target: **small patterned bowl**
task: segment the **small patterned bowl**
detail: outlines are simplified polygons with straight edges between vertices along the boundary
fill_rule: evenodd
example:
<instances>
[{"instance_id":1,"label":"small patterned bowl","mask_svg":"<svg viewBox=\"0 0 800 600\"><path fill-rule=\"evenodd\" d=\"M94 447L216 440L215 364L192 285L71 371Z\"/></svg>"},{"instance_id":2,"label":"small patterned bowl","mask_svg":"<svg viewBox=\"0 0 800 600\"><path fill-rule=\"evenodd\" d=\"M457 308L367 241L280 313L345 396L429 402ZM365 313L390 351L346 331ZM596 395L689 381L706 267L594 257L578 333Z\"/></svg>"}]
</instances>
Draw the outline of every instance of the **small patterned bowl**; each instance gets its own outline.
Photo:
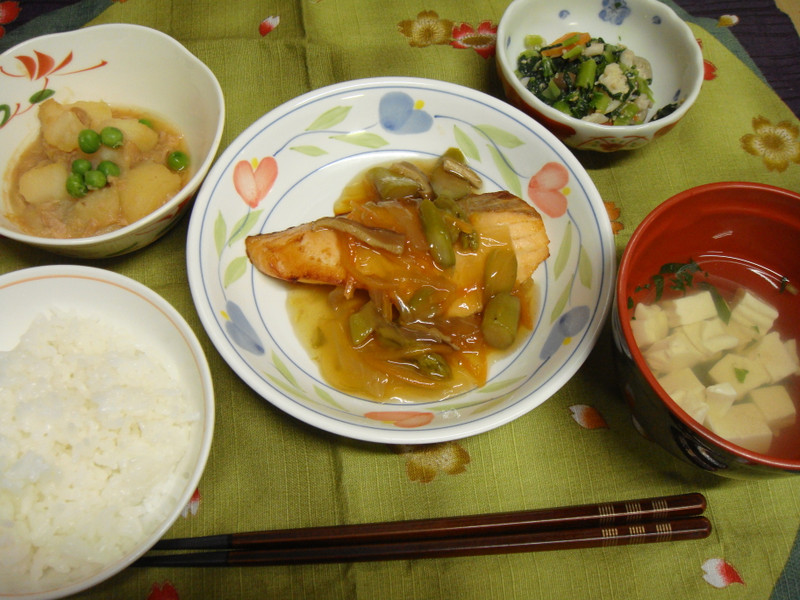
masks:
<instances>
[{"instance_id":1,"label":"small patterned bowl","mask_svg":"<svg viewBox=\"0 0 800 600\"><path fill-rule=\"evenodd\" d=\"M685 263L691 258L705 271L732 284L749 289L779 310L776 326L784 338L800 338L800 301L796 292L800 278L800 193L756 183L726 182L709 184L685 191L667 200L650 213L632 235L620 261L612 323L619 377L624 397L640 430L650 439L681 459L706 471L734 478L759 478L800 473L800 421L780 432L767 455L753 452L726 441L695 421L675 403L657 382L634 340L631 325L632 301L641 298L642 289L666 263ZM790 376L788 384L796 401L800 388L800 376Z\"/></svg>"},{"instance_id":2,"label":"small patterned bowl","mask_svg":"<svg viewBox=\"0 0 800 600\"><path fill-rule=\"evenodd\" d=\"M60 254L89 259L102 258L128 253L144 247L160 237L185 214L198 187L210 167L220 143L225 117L224 99L218 82L208 67L172 38L154 29L129 24L109 24L38 37L19 44L0 55L0 164L4 170L13 167L14 159L39 133L37 104L50 97L62 102L82 100L102 100L114 106L142 109L163 118L182 132L187 143L194 170L192 177L178 194L162 206L138 221L116 231L87 238L53 239L29 235L20 231L5 215L4 205L10 183L5 175L0 182L0 235Z\"/></svg>"},{"instance_id":3,"label":"small patterned bowl","mask_svg":"<svg viewBox=\"0 0 800 600\"><path fill-rule=\"evenodd\" d=\"M496 61L499 75L508 101L542 123L571 148L607 152L636 149L665 134L685 116L700 92L704 72L701 49L690 28L665 4L657 0L563 0L555 3L545 0L514 0L505 11L498 27ZM584 32L612 43L620 42L651 63L653 72L652 89L655 101L651 112L676 101L681 105L667 117L637 125L611 126L588 122L567 115L543 102L525 87L516 74L518 56L524 49L525 35L538 34L549 42L572 31Z\"/></svg>"}]
</instances>

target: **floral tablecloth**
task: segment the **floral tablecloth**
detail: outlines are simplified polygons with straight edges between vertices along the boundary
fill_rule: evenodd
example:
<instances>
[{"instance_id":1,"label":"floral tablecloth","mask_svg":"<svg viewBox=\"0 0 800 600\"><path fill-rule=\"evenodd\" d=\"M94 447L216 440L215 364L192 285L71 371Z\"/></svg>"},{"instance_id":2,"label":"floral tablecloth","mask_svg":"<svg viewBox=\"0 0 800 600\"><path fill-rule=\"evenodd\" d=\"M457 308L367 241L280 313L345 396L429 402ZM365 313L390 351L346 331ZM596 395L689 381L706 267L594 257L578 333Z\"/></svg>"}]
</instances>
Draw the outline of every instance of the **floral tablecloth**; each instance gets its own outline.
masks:
<instances>
[{"instance_id":1,"label":"floral tablecloth","mask_svg":"<svg viewBox=\"0 0 800 600\"><path fill-rule=\"evenodd\" d=\"M548 402L515 422L479 436L438 445L403 447L356 442L317 431L283 414L253 393L227 366L204 333L192 303L184 268L187 220L154 245L136 254L90 263L136 278L162 295L184 315L200 337L212 367L217 398L216 433L208 466L195 496L169 535L184 536L262 529L392 520L513 510L699 491L706 495L714 531L705 541L483 557L293 567L197 569L129 569L79 597L146 600L203 598L428 599L586 598L601 599L715 598L792 600L800 597L800 478L737 482L703 473L670 457L637 433L618 393L610 362L611 337L608 327L579 374ZM276 106L311 89L345 80L384 75L430 77L501 95L493 61L496 27L508 0L448 0L373 2L366 0L291 0L222 2L211 0L90 0L44 3L0 1L0 49L39 33L96 23L127 22L147 25L173 35L215 71L226 97L227 117L222 149L253 121ZM686 188L715 181L750 180L800 191L800 124L796 115L769 86L776 74L763 71L736 37L736 27L754 26L727 3L698 3L701 17L685 11L690 1L677 3L703 48L707 77L697 105L672 133L653 144L631 153L578 155L604 198L620 252L640 220L658 203ZM0 239L0 273L42 264L76 262ZM789 32L800 5L782 1L784 13L769 3L740 3L748 18L778 20ZM800 80L782 83L786 97L796 101Z\"/></svg>"}]
</instances>

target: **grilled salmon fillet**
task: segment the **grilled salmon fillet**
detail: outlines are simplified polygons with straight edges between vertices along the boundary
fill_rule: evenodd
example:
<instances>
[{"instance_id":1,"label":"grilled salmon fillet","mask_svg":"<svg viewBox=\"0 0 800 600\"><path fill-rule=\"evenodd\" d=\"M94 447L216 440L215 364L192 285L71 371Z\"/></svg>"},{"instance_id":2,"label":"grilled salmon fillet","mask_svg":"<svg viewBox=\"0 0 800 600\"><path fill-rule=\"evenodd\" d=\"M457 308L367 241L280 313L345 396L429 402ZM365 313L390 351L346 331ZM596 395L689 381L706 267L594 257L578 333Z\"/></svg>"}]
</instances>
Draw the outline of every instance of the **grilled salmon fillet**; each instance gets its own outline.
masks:
<instances>
[{"instance_id":1,"label":"grilled salmon fillet","mask_svg":"<svg viewBox=\"0 0 800 600\"><path fill-rule=\"evenodd\" d=\"M341 237L347 234L316 222L310 222L281 231L246 237L245 243L247 256L257 269L268 276L292 282L343 285L348 284L348 273L343 259ZM506 231L517 258L517 281L521 282L529 278L541 262L549 256L549 240L540 214L525 201L506 191L468 196L458 201L468 215L471 223L477 233L492 238L500 230ZM454 269L458 271L458 258ZM335 217L342 220L348 216Z\"/></svg>"}]
</instances>

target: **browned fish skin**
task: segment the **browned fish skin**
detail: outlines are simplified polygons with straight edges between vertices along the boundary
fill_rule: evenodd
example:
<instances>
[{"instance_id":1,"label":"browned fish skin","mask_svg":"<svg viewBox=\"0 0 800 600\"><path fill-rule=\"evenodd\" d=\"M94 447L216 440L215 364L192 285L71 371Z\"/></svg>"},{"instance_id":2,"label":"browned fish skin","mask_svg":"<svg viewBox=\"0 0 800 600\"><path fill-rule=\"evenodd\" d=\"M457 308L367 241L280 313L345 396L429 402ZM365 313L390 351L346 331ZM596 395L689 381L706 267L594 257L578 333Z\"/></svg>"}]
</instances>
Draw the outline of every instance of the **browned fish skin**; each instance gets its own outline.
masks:
<instances>
[{"instance_id":1,"label":"browned fish skin","mask_svg":"<svg viewBox=\"0 0 800 600\"><path fill-rule=\"evenodd\" d=\"M247 237L245 241L247 256L255 267L264 274L291 282L297 282L342 285L346 278L346 271L342 264L337 231L330 229L315 228L313 223L307 223L283 231Z\"/></svg>"},{"instance_id":2,"label":"browned fish skin","mask_svg":"<svg viewBox=\"0 0 800 600\"><path fill-rule=\"evenodd\" d=\"M264 274L287 281L339 285L346 285L348 277L343 265L338 237L341 233L307 223L282 231L250 236L245 241L247 256L255 267ZM502 226L507 227L517 257L518 267L517 281L523 281L531 276L540 263L549 256L549 241L540 214L531 206L523 200L506 191L468 196L460 201L469 215L473 226L479 233Z\"/></svg>"}]
</instances>

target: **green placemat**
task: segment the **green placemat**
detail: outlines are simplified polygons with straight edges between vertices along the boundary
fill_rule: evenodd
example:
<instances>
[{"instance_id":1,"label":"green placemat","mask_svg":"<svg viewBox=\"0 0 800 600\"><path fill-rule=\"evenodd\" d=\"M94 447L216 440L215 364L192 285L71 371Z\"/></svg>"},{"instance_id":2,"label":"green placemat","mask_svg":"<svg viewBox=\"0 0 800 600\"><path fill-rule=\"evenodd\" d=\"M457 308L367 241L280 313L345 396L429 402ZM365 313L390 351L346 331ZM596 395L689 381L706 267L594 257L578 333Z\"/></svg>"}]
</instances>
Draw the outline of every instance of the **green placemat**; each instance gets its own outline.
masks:
<instances>
[{"instance_id":1,"label":"green placemat","mask_svg":"<svg viewBox=\"0 0 800 600\"><path fill-rule=\"evenodd\" d=\"M406 599L618 598L769 598L790 598L797 580L783 574L800 521L797 478L754 482L726 480L701 472L670 457L638 435L620 398L610 362L611 338L608 329L580 372L551 400L515 422L480 436L436 446L401 448L354 442L317 431L288 417L258 397L228 368L203 332L192 304L184 269L186 221L148 250L98 264L141 280L172 302L196 330L211 362L217 396L217 424L211 456L196 501L169 534L174 536L501 511L699 491L707 495L714 532L706 541L486 557L298 567L207 569L129 569L80 597L105 599L224 598ZM91 23L132 22L150 26L175 36L215 72L226 96L227 114L223 148L251 123L276 106L311 89L345 80L384 75L438 78L501 95L487 43L508 1L466 3L461 0L439 0L423 5L407 0L385 3L351 0L240 2L129 0L114 3ZM579 155L606 201L620 251L639 221L659 202L686 188L714 181L746 179L800 190L798 122L726 36L692 24L707 63L708 77L696 106L676 129L655 143L631 153ZM0 240L0 271L65 260ZM784 136L786 148L758 154L770 133Z\"/></svg>"}]
</instances>

